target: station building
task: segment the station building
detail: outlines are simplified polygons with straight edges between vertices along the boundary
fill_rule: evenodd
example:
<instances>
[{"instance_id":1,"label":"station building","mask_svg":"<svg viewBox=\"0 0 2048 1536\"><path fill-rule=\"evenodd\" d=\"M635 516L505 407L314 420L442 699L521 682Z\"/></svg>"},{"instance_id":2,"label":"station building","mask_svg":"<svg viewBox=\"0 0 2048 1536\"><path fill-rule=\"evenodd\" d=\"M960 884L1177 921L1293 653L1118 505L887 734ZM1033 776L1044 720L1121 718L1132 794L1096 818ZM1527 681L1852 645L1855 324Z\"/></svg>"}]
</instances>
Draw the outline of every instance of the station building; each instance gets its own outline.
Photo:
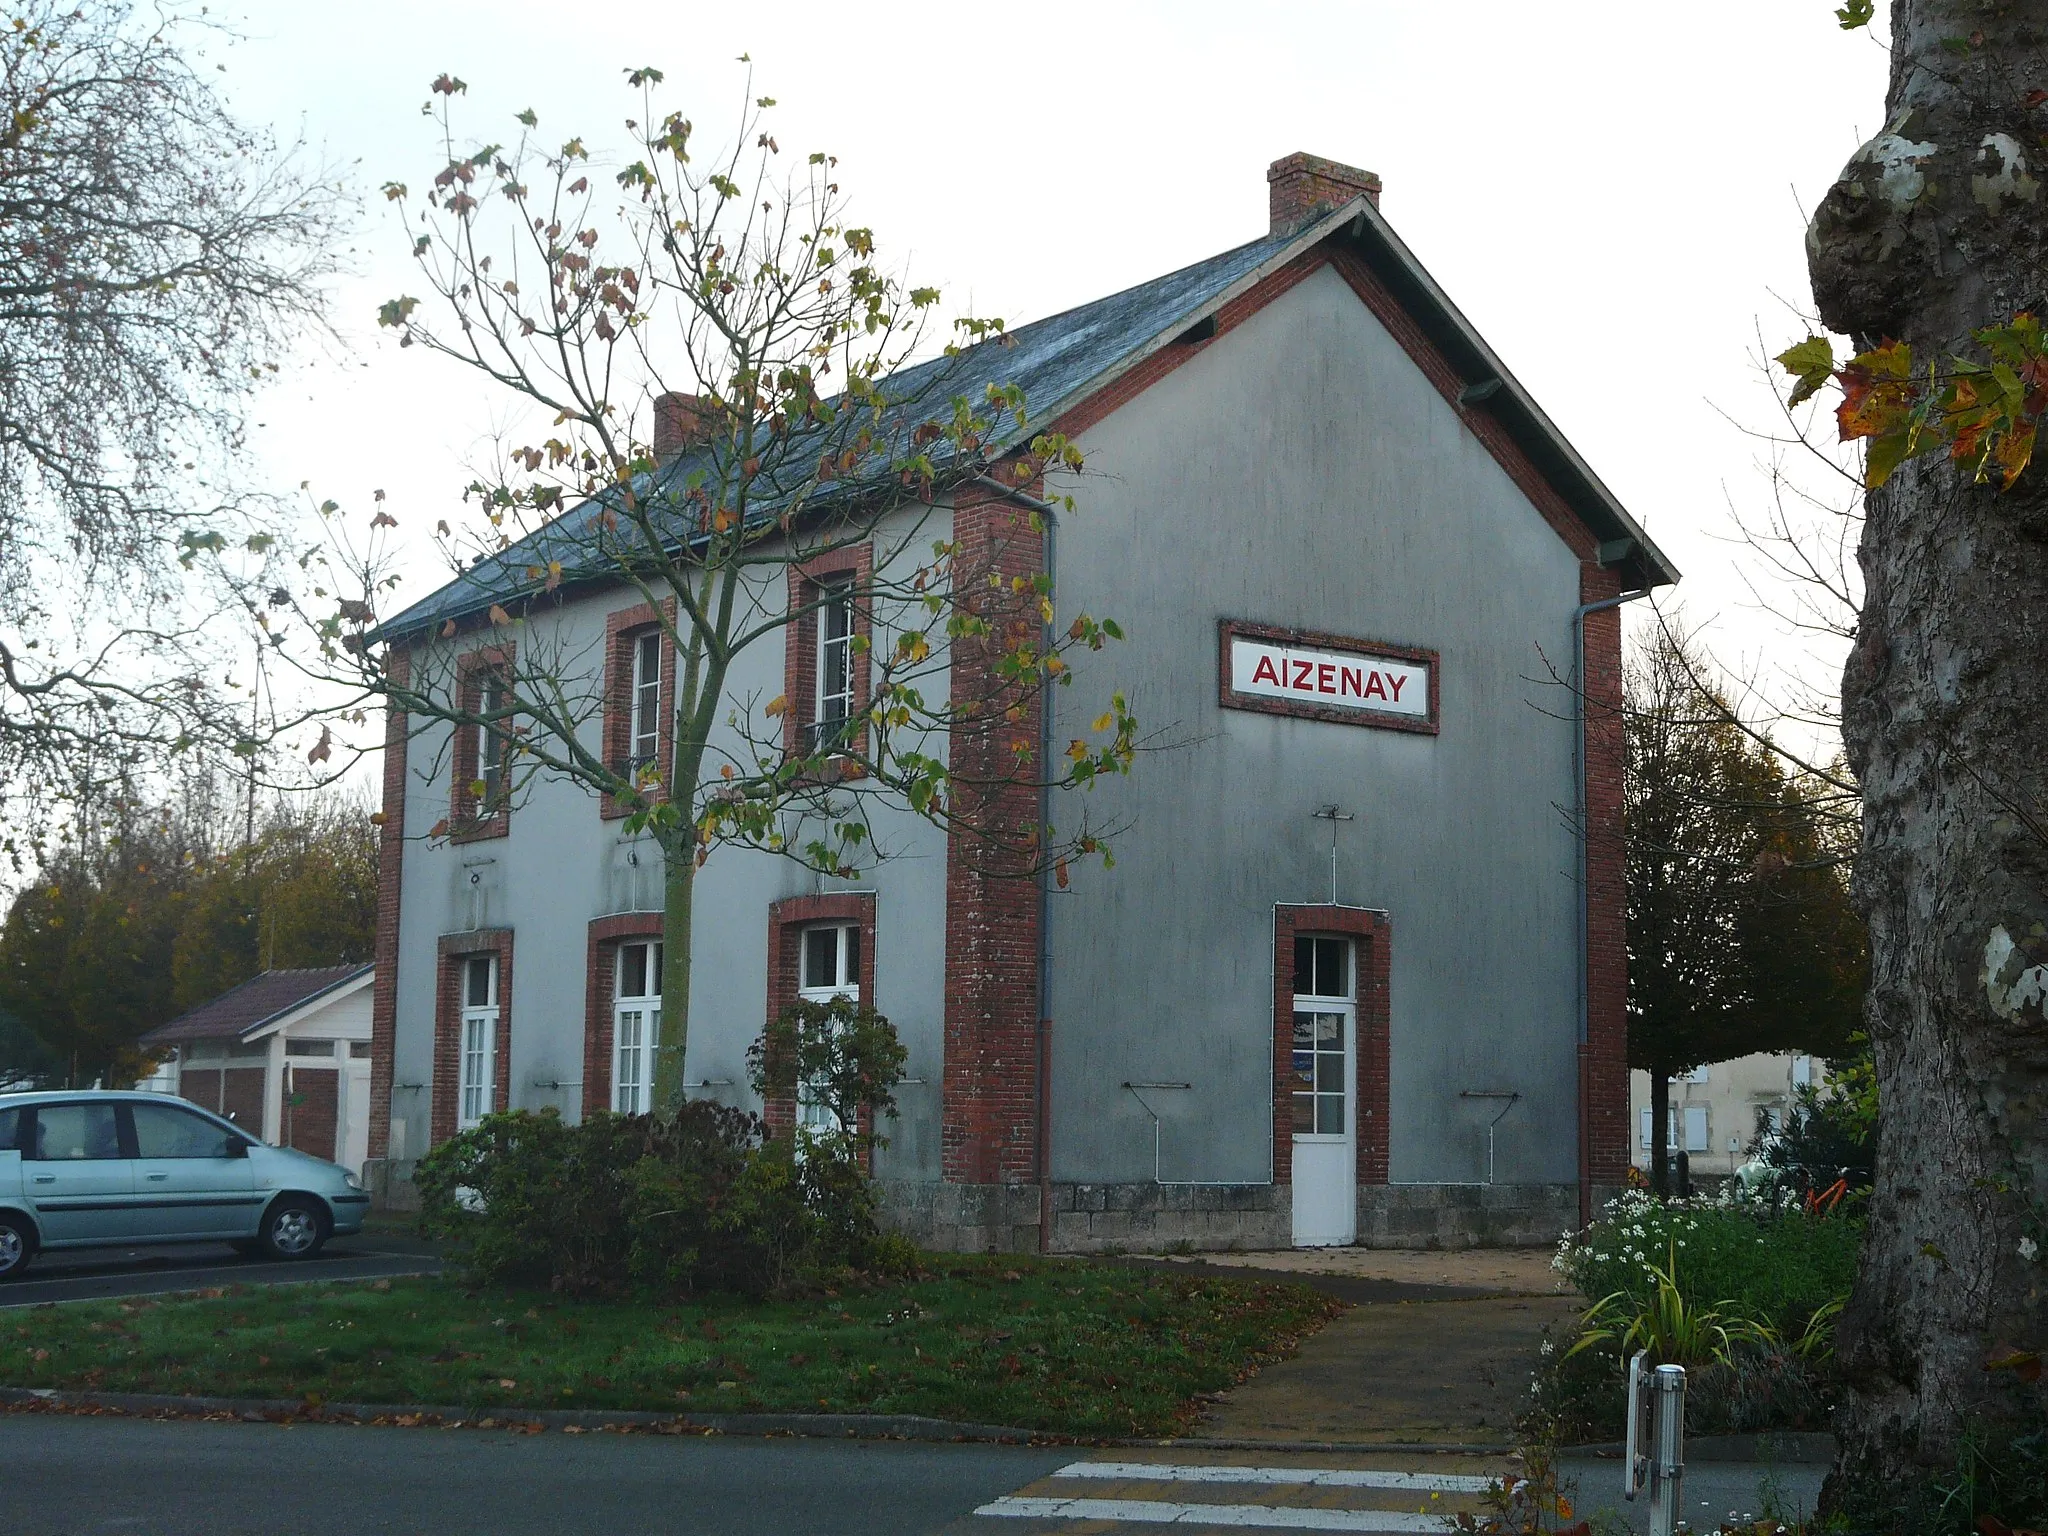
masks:
<instances>
[{"instance_id":1,"label":"station building","mask_svg":"<svg viewBox=\"0 0 2048 1536\"><path fill-rule=\"evenodd\" d=\"M853 992L889 1016L910 1051L889 1145L876 1157L891 1220L934 1247L1059 1249L1550 1242L1624 1180L1633 1132L1625 1054L1619 604L1677 573L1394 234L1373 175L1299 153L1270 167L1268 232L1214 258L1015 331L1001 361L1042 424L1070 435L1086 454L1076 509L1045 539L1015 497L968 486L943 508L962 547L997 534L1054 577L1059 611L1115 616L1127 640L1082 660L1173 743L1095 790L1097 816L1120 826L1114 870L1080 873L1066 886L989 878L943 833L906 815L891 858L856 883L823 878L772 855L719 850L697 877L688 1091L751 1108L744 1055L767 1019L798 996ZM463 808L464 747L447 729L392 717L387 741L370 1140L374 1175L395 1204L420 1153L492 1108L643 1108L659 1020L660 856L607 806L572 783L536 781L518 804L450 839L422 835ZM590 660L607 747L641 729L670 660L636 592L598 586L526 610L527 633ZM827 607L736 666L731 699L816 699L819 658L844 641ZM501 594L470 574L383 626L419 651L488 642L470 622ZM1056 714L1097 696L1084 686L1052 692ZM1086 734L1085 721L1054 719L1050 740Z\"/></svg>"}]
</instances>

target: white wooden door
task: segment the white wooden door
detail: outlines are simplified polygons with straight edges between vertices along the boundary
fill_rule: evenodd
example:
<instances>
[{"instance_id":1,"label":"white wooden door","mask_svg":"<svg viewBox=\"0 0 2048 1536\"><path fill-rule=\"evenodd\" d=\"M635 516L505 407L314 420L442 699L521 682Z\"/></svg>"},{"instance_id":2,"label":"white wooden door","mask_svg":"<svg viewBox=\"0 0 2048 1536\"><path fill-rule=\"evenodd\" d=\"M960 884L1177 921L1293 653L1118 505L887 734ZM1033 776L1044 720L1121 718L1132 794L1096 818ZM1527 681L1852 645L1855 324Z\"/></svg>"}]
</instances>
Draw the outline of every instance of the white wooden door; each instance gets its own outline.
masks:
<instances>
[{"instance_id":1,"label":"white wooden door","mask_svg":"<svg viewBox=\"0 0 2048 1536\"><path fill-rule=\"evenodd\" d=\"M342 1068L340 1085L342 1097L339 1164L346 1169L360 1175L368 1154L370 1091L370 1062L366 1059L350 1059Z\"/></svg>"},{"instance_id":2,"label":"white wooden door","mask_svg":"<svg viewBox=\"0 0 2048 1536\"><path fill-rule=\"evenodd\" d=\"M1356 1241L1356 1013L1352 995L1351 943L1340 938L1298 939L1292 1049L1292 1229L1294 1246L1341 1246Z\"/></svg>"}]
</instances>

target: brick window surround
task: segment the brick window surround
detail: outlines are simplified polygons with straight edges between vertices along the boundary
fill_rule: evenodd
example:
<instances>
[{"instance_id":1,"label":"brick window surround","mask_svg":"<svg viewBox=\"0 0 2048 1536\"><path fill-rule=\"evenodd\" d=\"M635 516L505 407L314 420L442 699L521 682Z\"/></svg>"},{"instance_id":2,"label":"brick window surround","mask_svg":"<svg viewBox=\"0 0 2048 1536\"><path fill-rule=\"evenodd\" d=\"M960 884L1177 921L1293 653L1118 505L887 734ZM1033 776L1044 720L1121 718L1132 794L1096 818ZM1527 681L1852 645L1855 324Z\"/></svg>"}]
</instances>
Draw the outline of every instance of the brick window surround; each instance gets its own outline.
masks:
<instances>
[{"instance_id":1,"label":"brick window surround","mask_svg":"<svg viewBox=\"0 0 2048 1536\"><path fill-rule=\"evenodd\" d=\"M857 641L872 642L871 592L873 568L873 545L863 543L823 553L788 569L788 612L818 601L822 588L836 581L847 581L854 587L853 634ZM785 628L783 746L786 757L804 756L803 730L815 723L818 655L818 616L814 609ZM858 719L870 702L872 656L868 645L856 645L851 654L852 692L849 715Z\"/></svg>"},{"instance_id":2,"label":"brick window surround","mask_svg":"<svg viewBox=\"0 0 2048 1536\"><path fill-rule=\"evenodd\" d=\"M585 1116L612 1108L613 1034L617 952L623 943L661 940L665 916L660 912L629 912L597 918L589 922L586 945L586 1007L584 1037L584 1081L581 1110Z\"/></svg>"},{"instance_id":3,"label":"brick window surround","mask_svg":"<svg viewBox=\"0 0 2048 1536\"><path fill-rule=\"evenodd\" d=\"M1359 1185L1388 1183L1390 1030L1389 1023L1390 923L1385 913L1352 907L1319 905L1276 906L1273 955L1274 1001L1273 1167L1275 1184L1291 1184L1294 942L1298 935L1350 937L1354 942L1356 1047L1356 1177Z\"/></svg>"},{"instance_id":4,"label":"brick window surround","mask_svg":"<svg viewBox=\"0 0 2048 1536\"><path fill-rule=\"evenodd\" d=\"M463 965L467 959L482 954L496 955L498 966L498 1012L493 1065L492 1109L495 1113L509 1108L513 951L513 930L500 928L442 935L438 942L439 968L436 983L431 1125L431 1141L437 1145L455 1135L458 1125Z\"/></svg>"},{"instance_id":5,"label":"brick window surround","mask_svg":"<svg viewBox=\"0 0 2048 1536\"><path fill-rule=\"evenodd\" d=\"M669 770L673 745L676 688L677 648L673 639L678 609L672 597L662 604L660 612L647 603L609 613L606 618L605 667L602 732L602 754L605 765L623 774L631 751L632 695L634 651L640 639L650 630L661 628L659 712L657 761L664 778ZM633 808L607 793L600 796L600 817L609 820L626 818Z\"/></svg>"},{"instance_id":6,"label":"brick window surround","mask_svg":"<svg viewBox=\"0 0 2048 1536\"><path fill-rule=\"evenodd\" d=\"M454 728L452 747L450 841L461 843L508 836L510 815L509 784L504 785L499 806L489 816L481 816L472 787L479 777L482 726L461 723ZM457 661L456 710L473 714L482 708L485 684L492 671L509 675L514 661L514 650L510 643L477 649L464 654Z\"/></svg>"},{"instance_id":7,"label":"brick window surround","mask_svg":"<svg viewBox=\"0 0 2048 1536\"><path fill-rule=\"evenodd\" d=\"M857 925L860 935L860 1001L867 1006L879 1006L875 989L877 896L870 892L846 892L787 898L769 905L767 993L767 1016L770 1021L797 1001L801 982L802 930L822 924ZM782 1137L794 1133L797 1105L793 1094L770 1099L764 1106L764 1116L772 1133Z\"/></svg>"}]
</instances>

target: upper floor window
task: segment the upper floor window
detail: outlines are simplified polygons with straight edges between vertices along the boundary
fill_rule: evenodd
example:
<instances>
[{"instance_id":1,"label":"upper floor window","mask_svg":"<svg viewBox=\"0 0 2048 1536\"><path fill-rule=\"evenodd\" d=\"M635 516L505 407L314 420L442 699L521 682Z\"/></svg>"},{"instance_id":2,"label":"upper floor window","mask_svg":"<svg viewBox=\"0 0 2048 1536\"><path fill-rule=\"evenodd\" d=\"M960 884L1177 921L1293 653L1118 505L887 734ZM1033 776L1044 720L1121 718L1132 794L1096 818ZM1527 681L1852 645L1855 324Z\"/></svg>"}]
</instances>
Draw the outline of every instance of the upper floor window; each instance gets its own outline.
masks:
<instances>
[{"instance_id":1,"label":"upper floor window","mask_svg":"<svg viewBox=\"0 0 2048 1536\"><path fill-rule=\"evenodd\" d=\"M507 706L509 692L502 677L493 672L485 678L480 695L480 712L485 722L480 728L478 779L483 786L476 813L487 818L504 808L507 793L505 737L501 717Z\"/></svg>"},{"instance_id":2,"label":"upper floor window","mask_svg":"<svg viewBox=\"0 0 2048 1536\"><path fill-rule=\"evenodd\" d=\"M840 582L822 587L815 619L817 630L816 695L814 701L811 749L827 750L844 739L853 707L853 682L854 602L851 582Z\"/></svg>"},{"instance_id":3,"label":"upper floor window","mask_svg":"<svg viewBox=\"0 0 2048 1536\"><path fill-rule=\"evenodd\" d=\"M460 659L456 703L464 719L454 728L451 821L453 834L458 840L505 835L508 828L512 781L514 728L510 719L517 702L513 692L510 650L493 649L471 653Z\"/></svg>"},{"instance_id":4,"label":"upper floor window","mask_svg":"<svg viewBox=\"0 0 2048 1536\"><path fill-rule=\"evenodd\" d=\"M633 638L629 736L628 774L636 777L642 770L655 763L659 755L662 635L660 629L649 629Z\"/></svg>"}]
</instances>

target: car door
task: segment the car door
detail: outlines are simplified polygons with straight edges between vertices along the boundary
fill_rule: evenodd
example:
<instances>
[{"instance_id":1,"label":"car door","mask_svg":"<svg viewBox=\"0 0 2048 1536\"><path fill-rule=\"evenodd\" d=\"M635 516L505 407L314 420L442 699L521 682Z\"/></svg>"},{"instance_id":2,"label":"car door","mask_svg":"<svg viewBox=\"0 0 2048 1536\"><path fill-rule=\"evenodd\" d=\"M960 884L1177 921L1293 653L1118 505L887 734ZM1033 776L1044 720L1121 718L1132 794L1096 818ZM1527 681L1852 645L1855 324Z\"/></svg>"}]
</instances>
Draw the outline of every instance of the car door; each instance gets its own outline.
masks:
<instances>
[{"instance_id":1,"label":"car door","mask_svg":"<svg viewBox=\"0 0 2048 1536\"><path fill-rule=\"evenodd\" d=\"M171 1102L129 1102L120 1106L131 1126L135 1151L135 1240L236 1239L253 1234L262 1196L255 1194L253 1173L245 1139L208 1118Z\"/></svg>"},{"instance_id":2,"label":"car door","mask_svg":"<svg viewBox=\"0 0 2048 1536\"><path fill-rule=\"evenodd\" d=\"M36 1104L22 1164L23 1189L32 1203L45 1247L125 1241L131 1233L134 1165L123 1153L115 1103L109 1099Z\"/></svg>"}]
</instances>

